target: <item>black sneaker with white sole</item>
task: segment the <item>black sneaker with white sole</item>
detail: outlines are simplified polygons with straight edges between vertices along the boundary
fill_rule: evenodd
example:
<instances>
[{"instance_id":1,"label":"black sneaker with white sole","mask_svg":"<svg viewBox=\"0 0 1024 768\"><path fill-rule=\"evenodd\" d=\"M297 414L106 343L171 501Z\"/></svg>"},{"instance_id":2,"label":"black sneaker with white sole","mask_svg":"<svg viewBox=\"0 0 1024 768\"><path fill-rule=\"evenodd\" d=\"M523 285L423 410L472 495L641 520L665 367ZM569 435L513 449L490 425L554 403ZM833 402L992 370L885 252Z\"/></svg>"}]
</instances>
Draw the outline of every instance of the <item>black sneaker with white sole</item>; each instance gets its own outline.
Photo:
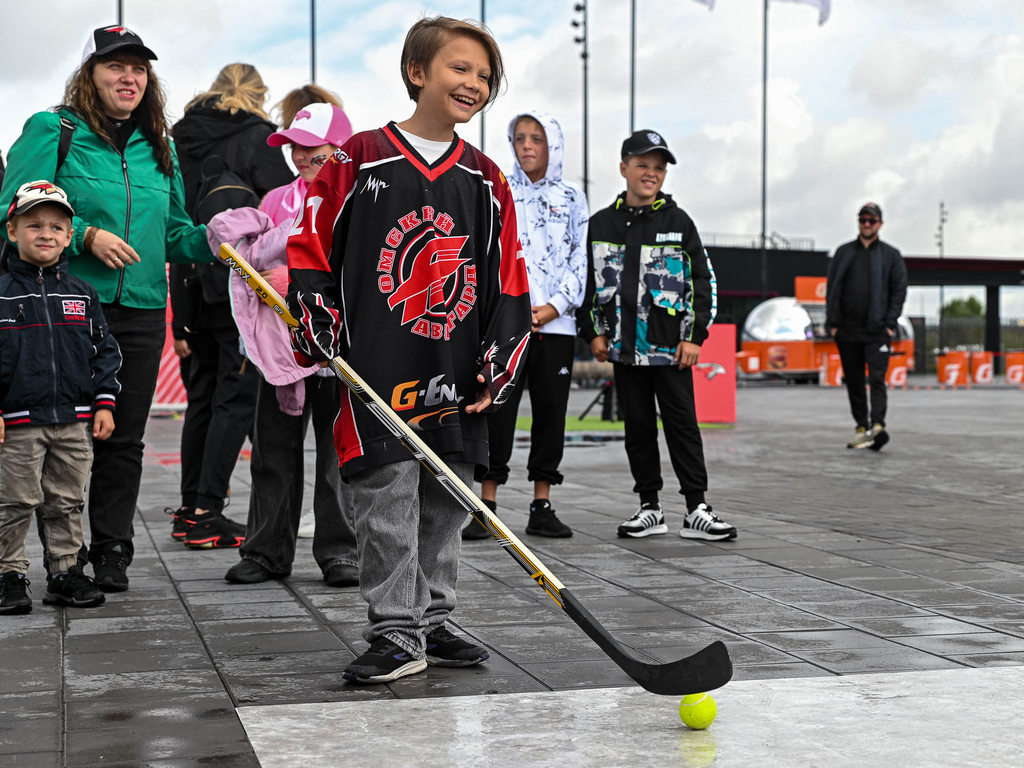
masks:
<instances>
[{"instance_id":1,"label":"black sneaker with white sole","mask_svg":"<svg viewBox=\"0 0 1024 768\"><path fill-rule=\"evenodd\" d=\"M482 647L469 642L451 632L446 627L442 626L431 631L426 637L426 659L428 664L432 666L451 667L463 667L475 665L488 659L489 655L488 651Z\"/></svg>"},{"instance_id":2,"label":"black sneaker with white sole","mask_svg":"<svg viewBox=\"0 0 1024 768\"><path fill-rule=\"evenodd\" d=\"M668 527L665 523L661 505L657 503L647 503L642 505L634 515L618 527L617 532L619 537L632 537L637 538L668 533Z\"/></svg>"},{"instance_id":3,"label":"black sneaker with white sole","mask_svg":"<svg viewBox=\"0 0 1024 768\"><path fill-rule=\"evenodd\" d=\"M722 520L712 512L712 506L702 503L685 516L683 527L680 531L680 536L684 538L708 540L714 541L719 540L733 539L737 537L737 532L735 528Z\"/></svg>"},{"instance_id":4,"label":"black sneaker with white sole","mask_svg":"<svg viewBox=\"0 0 1024 768\"><path fill-rule=\"evenodd\" d=\"M382 636L375 639L366 652L351 662L343 672L343 677L351 682L364 683L383 683L393 681L402 677L422 672L427 666L427 659L415 659L409 653L386 638Z\"/></svg>"}]
</instances>

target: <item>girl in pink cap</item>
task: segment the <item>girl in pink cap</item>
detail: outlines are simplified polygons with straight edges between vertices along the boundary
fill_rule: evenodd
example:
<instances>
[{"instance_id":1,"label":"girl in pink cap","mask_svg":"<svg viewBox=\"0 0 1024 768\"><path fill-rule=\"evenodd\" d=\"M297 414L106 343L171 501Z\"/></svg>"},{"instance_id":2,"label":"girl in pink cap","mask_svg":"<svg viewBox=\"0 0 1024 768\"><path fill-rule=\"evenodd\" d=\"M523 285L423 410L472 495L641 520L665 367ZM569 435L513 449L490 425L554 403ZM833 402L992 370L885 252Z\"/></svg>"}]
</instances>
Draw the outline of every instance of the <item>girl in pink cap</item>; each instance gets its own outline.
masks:
<instances>
[{"instance_id":1,"label":"girl in pink cap","mask_svg":"<svg viewBox=\"0 0 1024 768\"><path fill-rule=\"evenodd\" d=\"M304 473L303 442L312 419L317 451L313 508L315 519L313 555L328 585L339 587L358 585L357 557L352 512L345 500L332 428L340 408L340 384L330 372L296 365L285 325L239 278L232 277L231 305L248 357L261 373L252 444L252 486L245 541L240 549L241 560L224 575L232 583L255 583L290 576L301 514ZM308 184L315 178L323 162L352 136L351 124L342 109L334 104L316 103L301 108L288 128L271 135L266 142L272 146L291 145L291 157L300 175L291 183L268 192L259 210L248 208L221 213L208 224L208 239L215 252L223 241L237 246L242 256L263 273L283 296L287 291L286 243L290 228L302 208Z\"/></svg>"}]
</instances>

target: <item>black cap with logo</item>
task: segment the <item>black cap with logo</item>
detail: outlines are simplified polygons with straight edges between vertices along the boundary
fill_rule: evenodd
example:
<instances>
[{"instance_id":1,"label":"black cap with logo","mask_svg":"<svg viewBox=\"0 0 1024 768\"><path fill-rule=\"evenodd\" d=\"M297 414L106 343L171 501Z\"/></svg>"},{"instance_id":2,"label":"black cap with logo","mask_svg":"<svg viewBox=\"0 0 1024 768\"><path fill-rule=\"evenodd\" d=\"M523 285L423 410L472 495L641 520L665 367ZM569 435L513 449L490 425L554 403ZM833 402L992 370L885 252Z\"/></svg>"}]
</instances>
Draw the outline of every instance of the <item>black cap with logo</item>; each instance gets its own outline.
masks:
<instances>
[{"instance_id":1,"label":"black cap with logo","mask_svg":"<svg viewBox=\"0 0 1024 768\"><path fill-rule=\"evenodd\" d=\"M654 131L642 129L634 132L630 137L623 142L621 152L621 159L631 155L640 155L655 151L662 151L668 163L676 164L676 159L669 149L665 140L660 134Z\"/></svg>"},{"instance_id":2,"label":"black cap with logo","mask_svg":"<svg viewBox=\"0 0 1024 768\"><path fill-rule=\"evenodd\" d=\"M152 50L145 46L142 40L137 34L126 27L119 25L115 25L97 29L92 32L84 48L82 60L83 65L93 55L104 56L122 48L131 49L124 52L128 53L136 53L150 60L156 60L157 56Z\"/></svg>"}]
</instances>

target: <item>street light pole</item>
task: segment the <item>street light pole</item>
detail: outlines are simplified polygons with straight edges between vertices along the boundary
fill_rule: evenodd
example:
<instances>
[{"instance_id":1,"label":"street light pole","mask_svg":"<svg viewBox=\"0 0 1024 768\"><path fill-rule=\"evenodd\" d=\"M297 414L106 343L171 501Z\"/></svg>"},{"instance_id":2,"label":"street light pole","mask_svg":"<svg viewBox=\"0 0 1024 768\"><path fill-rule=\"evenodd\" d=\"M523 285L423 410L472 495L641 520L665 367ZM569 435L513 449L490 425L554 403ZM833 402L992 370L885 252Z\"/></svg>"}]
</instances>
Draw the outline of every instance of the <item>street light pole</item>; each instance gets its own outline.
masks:
<instances>
[{"instance_id":1,"label":"street light pole","mask_svg":"<svg viewBox=\"0 0 1024 768\"><path fill-rule=\"evenodd\" d=\"M939 212L939 222L936 236L936 240L938 247L940 260L944 259L944 225L948 218L948 209L944 206L944 201L940 201ZM944 317L945 312L944 301L944 283L940 283L940 292L939 296L940 300L939 335L939 348L940 354L945 354L945 348Z\"/></svg>"},{"instance_id":2,"label":"street light pole","mask_svg":"<svg viewBox=\"0 0 1024 768\"><path fill-rule=\"evenodd\" d=\"M588 30L588 8L585 0L575 4L574 9L577 13L582 12L582 20L573 18L572 26L581 30L581 34L574 37L574 42L582 45L581 57L583 64L583 189L585 196L589 200L589 143L588 139L589 127L588 78L589 51Z\"/></svg>"}]
</instances>

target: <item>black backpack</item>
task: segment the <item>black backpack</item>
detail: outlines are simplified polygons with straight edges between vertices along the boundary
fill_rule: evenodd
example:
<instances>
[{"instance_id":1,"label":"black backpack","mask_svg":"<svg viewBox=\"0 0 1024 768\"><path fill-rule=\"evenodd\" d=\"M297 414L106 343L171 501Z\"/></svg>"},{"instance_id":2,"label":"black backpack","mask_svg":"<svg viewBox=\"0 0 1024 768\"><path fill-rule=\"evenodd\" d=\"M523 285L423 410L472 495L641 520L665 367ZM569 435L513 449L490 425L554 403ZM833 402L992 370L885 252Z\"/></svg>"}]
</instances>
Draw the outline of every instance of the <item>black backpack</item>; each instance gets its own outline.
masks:
<instances>
[{"instance_id":1,"label":"black backpack","mask_svg":"<svg viewBox=\"0 0 1024 768\"><path fill-rule=\"evenodd\" d=\"M67 158L72 142L75 124L63 116L59 116L61 126L58 146L57 161L54 173L54 179ZM0 236L0 275L7 273L9 260L16 249L5 237Z\"/></svg>"},{"instance_id":2,"label":"black backpack","mask_svg":"<svg viewBox=\"0 0 1024 768\"><path fill-rule=\"evenodd\" d=\"M239 143L237 139L230 142L226 158L216 155L210 155L205 158L200 169L202 179L191 215L196 223L206 224L217 214L228 210L247 207L258 207L262 200L242 176L233 170L236 166ZM222 262L218 261L211 264L200 264L196 266L202 288L203 299L211 304L227 302L229 295L229 268Z\"/></svg>"}]
</instances>

